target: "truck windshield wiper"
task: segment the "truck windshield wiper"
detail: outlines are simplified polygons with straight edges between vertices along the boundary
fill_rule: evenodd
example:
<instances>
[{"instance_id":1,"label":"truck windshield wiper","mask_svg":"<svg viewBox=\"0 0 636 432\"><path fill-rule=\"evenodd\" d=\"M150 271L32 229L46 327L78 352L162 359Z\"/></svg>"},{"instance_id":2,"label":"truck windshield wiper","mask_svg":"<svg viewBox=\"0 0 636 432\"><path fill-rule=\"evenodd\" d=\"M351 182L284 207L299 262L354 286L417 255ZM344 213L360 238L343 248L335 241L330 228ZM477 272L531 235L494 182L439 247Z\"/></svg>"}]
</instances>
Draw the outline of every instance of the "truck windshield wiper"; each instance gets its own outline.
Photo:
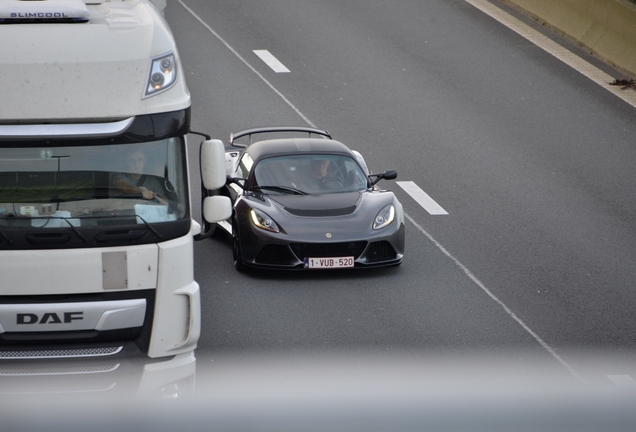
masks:
<instances>
[{"instance_id":1,"label":"truck windshield wiper","mask_svg":"<svg viewBox=\"0 0 636 432\"><path fill-rule=\"evenodd\" d=\"M256 186L250 189L251 190L258 189L262 190L264 189L271 190L284 193L288 193L300 195L307 195L307 193L301 190L291 187L286 186L266 185L262 185L260 186Z\"/></svg>"},{"instance_id":2,"label":"truck windshield wiper","mask_svg":"<svg viewBox=\"0 0 636 432\"><path fill-rule=\"evenodd\" d=\"M79 237L82 242L87 243L88 243L88 239L73 225L71 223L67 218L61 218L68 224L75 234Z\"/></svg>"},{"instance_id":3,"label":"truck windshield wiper","mask_svg":"<svg viewBox=\"0 0 636 432\"><path fill-rule=\"evenodd\" d=\"M40 227L33 227L36 228L45 228L49 220L54 219L61 219L65 221L69 226L74 233L79 237L82 242L87 243L89 242L85 235L82 234L69 220L69 218L58 216L38 216L34 217L27 217L33 219L45 219L48 221ZM78 219L74 217L73 219Z\"/></svg>"},{"instance_id":4,"label":"truck windshield wiper","mask_svg":"<svg viewBox=\"0 0 636 432\"><path fill-rule=\"evenodd\" d=\"M6 244L11 245L13 244L13 242L4 232L0 231L0 237Z\"/></svg>"},{"instance_id":5,"label":"truck windshield wiper","mask_svg":"<svg viewBox=\"0 0 636 432\"><path fill-rule=\"evenodd\" d=\"M164 236L155 228L139 215L136 215L136 217L140 219L150 231L154 234L156 238L160 240L164 238Z\"/></svg>"}]
</instances>

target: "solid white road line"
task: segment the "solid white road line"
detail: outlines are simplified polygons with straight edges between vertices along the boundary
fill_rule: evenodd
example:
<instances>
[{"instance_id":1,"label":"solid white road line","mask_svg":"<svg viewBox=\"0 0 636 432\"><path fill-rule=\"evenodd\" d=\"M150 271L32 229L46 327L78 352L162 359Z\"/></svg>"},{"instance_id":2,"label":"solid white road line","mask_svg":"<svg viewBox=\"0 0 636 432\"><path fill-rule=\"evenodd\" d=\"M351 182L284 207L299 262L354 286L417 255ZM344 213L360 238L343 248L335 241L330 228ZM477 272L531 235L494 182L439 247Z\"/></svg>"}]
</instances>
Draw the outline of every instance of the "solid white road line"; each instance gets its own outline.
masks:
<instances>
[{"instance_id":1,"label":"solid white road line","mask_svg":"<svg viewBox=\"0 0 636 432\"><path fill-rule=\"evenodd\" d=\"M618 86L609 85L615 79L583 59L522 22L494 5L486 0L464 0L467 2L536 45L582 74L608 91L614 94L632 106L636 107L636 92L629 89L622 89Z\"/></svg>"},{"instance_id":2,"label":"solid white road line","mask_svg":"<svg viewBox=\"0 0 636 432\"><path fill-rule=\"evenodd\" d=\"M253 50L253 52L271 68L274 72L279 73L288 73L291 71L282 64L282 63L267 50Z\"/></svg>"},{"instance_id":3,"label":"solid white road line","mask_svg":"<svg viewBox=\"0 0 636 432\"><path fill-rule=\"evenodd\" d=\"M608 375L608 378L616 385L621 389L630 390L636 390L636 382L631 376L627 375Z\"/></svg>"},{"instance_id":4,"label":"solid white road line","mask_svg":"<svg viewBox=\"0 0 636 432\"><path fill-rule=\"evenodd\" d=\"M570 372L573 377L583 383L585 380L576 372L574 368L558 355L554 349L549 345L526 324L505 304L488 289L470 270L449 252L409 215L405 213L405 217L424 235L445 255L459 268L463 271L466 276L471 280L487 295L497 304L515 321L557 361Z\"/></svg>"},{"instance_id":5,"label":"solid white road line","mask_svg":"<svg viewBox=\"0 0 636 432\"><path fill-rule=\"evenodd\" d=\"M427 194L412 181L398 181L397 184L406 192L431 215L448 215L448 213L437 203Z\"/></svg>"}]
</instances>

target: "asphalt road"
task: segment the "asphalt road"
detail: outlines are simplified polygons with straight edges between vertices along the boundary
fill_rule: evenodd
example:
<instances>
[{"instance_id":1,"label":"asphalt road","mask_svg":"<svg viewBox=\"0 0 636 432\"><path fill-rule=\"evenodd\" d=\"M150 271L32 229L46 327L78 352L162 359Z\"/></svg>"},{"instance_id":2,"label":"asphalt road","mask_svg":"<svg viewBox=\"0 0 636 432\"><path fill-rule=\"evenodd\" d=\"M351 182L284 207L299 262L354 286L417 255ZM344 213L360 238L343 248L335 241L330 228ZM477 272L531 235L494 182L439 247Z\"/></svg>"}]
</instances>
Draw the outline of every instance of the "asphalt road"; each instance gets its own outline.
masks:
<instances>
[{"instance_id":1,"label":"asphalt road","mask_svg":"<svg viewBox=\"0 0 636 432\"><path fill-rule=\"evenodd\" d=\"M312 125L329 130L336 139L361 152L373 172L397 168L399 181L414 181L449 214L431 215L393 181L381 184L397 193L408 216L405 261L397 268L362 271L239 274L232 267L230 238L217 238L195 244L195 276L202 288L203 326L197 355L200 364L227 356L253 357L263 353L330 353L354 350L368 352L486 353L522 363L529 357L575 378L602 381L615 376L636 377L636 332L634 283L636 279L636 145L636 109L462 0L349 0L243 0L237 3L214 0L173 0L165 13L176 37L193 101L193 127L225 141L233 130L266 125ZM252 51L269 50L290 72L276 73ZM191 165L196 166L197 148L190 146Z\"/></svg>"}]
</instances>

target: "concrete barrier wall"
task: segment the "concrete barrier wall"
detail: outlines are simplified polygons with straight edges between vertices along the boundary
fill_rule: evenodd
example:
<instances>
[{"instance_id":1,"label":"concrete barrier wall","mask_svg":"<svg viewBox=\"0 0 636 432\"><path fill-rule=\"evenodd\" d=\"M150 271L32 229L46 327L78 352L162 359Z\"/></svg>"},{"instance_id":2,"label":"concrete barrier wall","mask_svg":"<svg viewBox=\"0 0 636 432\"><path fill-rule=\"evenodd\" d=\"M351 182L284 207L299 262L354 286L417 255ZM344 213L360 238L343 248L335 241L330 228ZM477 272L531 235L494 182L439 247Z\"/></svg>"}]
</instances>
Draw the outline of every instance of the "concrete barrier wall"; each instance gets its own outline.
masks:
<instances>
[{"instance_id":1,"label":"concrete barrier wall","mask_svg":"<svg viewBox=\"0 0 636 432\"><path fill-rule=\"evenodd\" d=\"M603 60L623 71L627 76L636 77L636 5L626 0L502 0L524 10L539 22L548 26L576 41Z\"/></svg>"}]
</instances>

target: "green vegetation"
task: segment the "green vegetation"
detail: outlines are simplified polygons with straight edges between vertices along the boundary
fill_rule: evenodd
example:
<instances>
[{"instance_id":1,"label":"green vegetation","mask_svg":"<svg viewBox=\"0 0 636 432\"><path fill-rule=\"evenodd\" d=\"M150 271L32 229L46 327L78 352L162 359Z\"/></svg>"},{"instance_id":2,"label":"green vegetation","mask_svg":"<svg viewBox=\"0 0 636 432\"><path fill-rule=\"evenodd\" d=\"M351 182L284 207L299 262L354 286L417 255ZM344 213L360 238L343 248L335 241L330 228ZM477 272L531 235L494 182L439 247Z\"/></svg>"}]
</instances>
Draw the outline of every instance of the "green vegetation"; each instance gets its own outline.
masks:
<instances>
[{"instance_id":1,"label":"green vegetation","mask_svg":"<svg viewBox=\"0 0 636 432\"><path fill-rule=\"evenodd\" d=\"M0 202L9 203L49 203L59 201L64 201L93 196L95 192L93 185L88 182L84 181L60 185L51 185L36 187L13 186L7 187L0 184Z\"/></svg>"}]
</instances>

